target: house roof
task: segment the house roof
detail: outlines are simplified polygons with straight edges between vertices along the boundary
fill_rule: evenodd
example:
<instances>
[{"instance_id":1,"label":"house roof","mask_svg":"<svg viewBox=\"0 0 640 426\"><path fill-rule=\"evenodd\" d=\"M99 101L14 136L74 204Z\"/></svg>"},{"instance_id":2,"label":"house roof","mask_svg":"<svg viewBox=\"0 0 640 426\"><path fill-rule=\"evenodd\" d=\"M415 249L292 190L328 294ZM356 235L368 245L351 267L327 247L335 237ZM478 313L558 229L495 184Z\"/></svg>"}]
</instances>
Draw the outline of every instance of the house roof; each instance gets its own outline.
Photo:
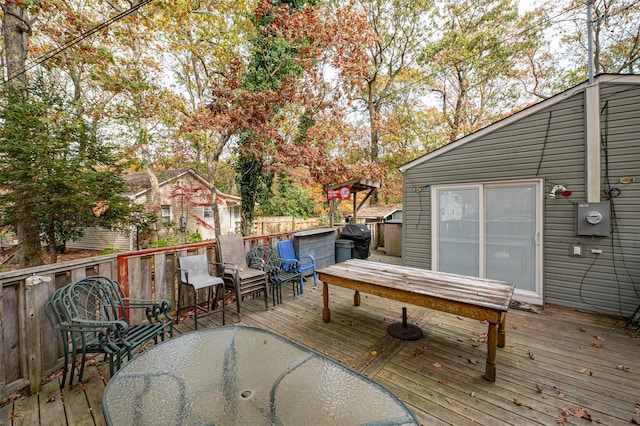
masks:
<instances>
[{"instance_id":1,"label":"house roof","mask_svg":"<svg viewBox=\"0 0 640 426\"><path fill-rule=\"evenodd\" d=\"M527 117L533 114L567 99L583 91L590 85L585 81L552 97L530 106L510 116L504 118L457 140L452 141L447 144L409 162L399 167L400 172L404 172L429 160L475 140L488 134ZM640 84L640 75L602 74L595 77L594 84L600 84L604 83L615 84Z\"/></svg>"},{"instance_id":2,"label":"house roof","mask_svg":"<svg viewBox=\"0 0 640 426\"><path fill-rule=\"evenodd\" d=\"M357 217L362 218L386 218L394 213L398 211L402 211L402 204L393 204L391 205L377 205L369 206L362 208L358 211Z\"/></svg>"},{"instance_id":3,"label":"house roof","mask_svg":"<svg viewBox=\"0 0 640 426\"><path fill-rule=\"evenodd\" d=\"M151 190L151 185L147 172L141 173L133 173L122 176L129 191L125 194L131 199L135 199L145 194ZM168 170L158 172L157 175L160 187L172 181L180 178L187 174L191 174L196 179L200 181L205 186L209 188L210 186L207 180L192 169ZM220 200L229 205L238 204L241 202L241 198L233 195L224 193L216 189L216 193Z\"/></svg>"}]
</instances>

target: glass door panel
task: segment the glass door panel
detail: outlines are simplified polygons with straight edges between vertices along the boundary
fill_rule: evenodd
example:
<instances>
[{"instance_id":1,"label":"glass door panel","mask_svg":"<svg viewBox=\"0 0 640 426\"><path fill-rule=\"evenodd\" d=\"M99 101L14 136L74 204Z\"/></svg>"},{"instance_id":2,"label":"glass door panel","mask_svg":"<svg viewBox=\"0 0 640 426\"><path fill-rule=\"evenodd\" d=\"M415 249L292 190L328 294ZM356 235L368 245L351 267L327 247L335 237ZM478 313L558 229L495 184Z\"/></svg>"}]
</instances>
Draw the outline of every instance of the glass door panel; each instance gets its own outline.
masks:
<instances>
[{"instance_id":1,"label":"glass door panel","mask_svg":"<svg viewBox=\"0 0 640 426\"><path fill-rule=\"evenodd\" d=\"M466 189L438 190L439 225L438 230L438 271L477 276L480 262L479 257L480 232L479 223L479 192L477 188Z\"/></svg>"},{"instance_id":2,"label":"glass door panel","mask_svg":"<svg viewBox=\"0 0 640 426\"><path fill-rule=\"evenodd\" d=\"M518 290L536 291L535 273L536 257L536 184L525 184L516 186L485 187L485 263L486 267L485 276L489 278L516 282Z\"/></svg>"}]
</instances>

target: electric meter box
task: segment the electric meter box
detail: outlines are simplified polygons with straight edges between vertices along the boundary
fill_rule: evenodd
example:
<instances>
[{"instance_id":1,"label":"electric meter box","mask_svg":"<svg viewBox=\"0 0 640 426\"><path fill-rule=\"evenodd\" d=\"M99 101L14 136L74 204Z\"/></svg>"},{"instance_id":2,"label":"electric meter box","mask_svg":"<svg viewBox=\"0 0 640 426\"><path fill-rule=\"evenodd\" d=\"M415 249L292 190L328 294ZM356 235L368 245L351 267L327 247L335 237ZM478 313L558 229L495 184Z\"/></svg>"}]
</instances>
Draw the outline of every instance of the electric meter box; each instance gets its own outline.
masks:
<instances>
[{"instance_id":1,"label":"electric meter box","mask_svg":"<svg viewBox=\"0 0 640 426\"><path fill-rule=\"evenodd\" d=\"M577 203L576 220L577 236L601 236L605 237L610 235L610 202L596 202L594 203Z\"/></svg>"}]
</instances>

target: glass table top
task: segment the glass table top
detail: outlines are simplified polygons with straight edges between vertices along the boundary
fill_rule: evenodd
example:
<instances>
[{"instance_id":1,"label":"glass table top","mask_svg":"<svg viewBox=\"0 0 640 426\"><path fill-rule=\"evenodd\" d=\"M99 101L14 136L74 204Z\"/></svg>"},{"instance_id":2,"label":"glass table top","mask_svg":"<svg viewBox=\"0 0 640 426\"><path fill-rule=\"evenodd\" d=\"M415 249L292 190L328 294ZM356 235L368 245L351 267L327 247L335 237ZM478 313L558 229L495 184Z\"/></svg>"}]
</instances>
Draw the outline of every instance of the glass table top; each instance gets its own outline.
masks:
<instances>
[{"instance_id":1,"label":"glass table top","mask_svg":"<svg viewBox=\"0 0 640 426\"><path fill-rule=\"evenodd\" d=\"M272 332L252 327L228 326L202 330L174 338L151 348L123 366L109 381L103 397L103 410L108 424L117 425L323 425L416 425L420 424L403 402L385 388L372 380L344 366Z\"/></svg>"}]
</instances>

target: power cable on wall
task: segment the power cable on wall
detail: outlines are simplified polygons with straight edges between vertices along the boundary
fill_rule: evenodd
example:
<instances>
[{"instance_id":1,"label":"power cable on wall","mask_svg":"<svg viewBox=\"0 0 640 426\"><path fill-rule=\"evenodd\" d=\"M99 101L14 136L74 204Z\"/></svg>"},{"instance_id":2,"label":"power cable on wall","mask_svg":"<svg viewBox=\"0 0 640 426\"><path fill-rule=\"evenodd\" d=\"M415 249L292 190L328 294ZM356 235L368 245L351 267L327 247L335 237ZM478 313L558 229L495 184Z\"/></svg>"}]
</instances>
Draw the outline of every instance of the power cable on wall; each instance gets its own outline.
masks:
<instances>
[{"instance_id":1,"label":"power cable on wall","mask_svg":"<svg viewBox=\"0 0 640 426\"><path fill-rule=\"evenodd\" d=\"M549 134L552 115L552 111L549 111L549 114L546 129L544 141L541 154L536 173L535 177L539 176L540 169L543 162L544 157L546 150Z\"/></svg>"},{"instance_id":2,"label":"power cable on wall","mask_svg":"<svg viewBox=\"0 0 640 426\"><path fill-rule=\"evenodd\" d=\"M146 5L152 2L154 0L142 0L141 2L107 20L83 33L55 49L48 52L35 59L21 71L9 77L4 82L5 85L10 81L24 74L31 69L43 63L82 41L99 31L106 28L117 21L131 14Z\"/></svg>"},{"instance_id":3,"label":"power cable on wall","mask_svg":"<svg viewBox=\"0 0 640 426\"><path fill-rule=\"evenodd\" d=\"M607 100L601 109L600 114L604 119L604 125L602 137L602 146L604 153L604 164L605 168L604 175L604 197L610 202L611 214L611 249L613 273L617 287L617 292L620 316L623 316L622 309L622 291L617 261L619 255L621 258L622 265L630 282L636 297L640 300L640 293L626 264L624 251L620 239L618 224L618 218L616 210L616 203L615 199L621 195L621 189L612 187L610 176L608 135L609 137L609 101ZM579 286L579 295L582 302L588 305L597 306L585 300L582 293L583 284L587 276L596 262L598 254L594 259L583 276ZM616 253L616 245L618 249Z\"/></svg>"}]
</instances>

